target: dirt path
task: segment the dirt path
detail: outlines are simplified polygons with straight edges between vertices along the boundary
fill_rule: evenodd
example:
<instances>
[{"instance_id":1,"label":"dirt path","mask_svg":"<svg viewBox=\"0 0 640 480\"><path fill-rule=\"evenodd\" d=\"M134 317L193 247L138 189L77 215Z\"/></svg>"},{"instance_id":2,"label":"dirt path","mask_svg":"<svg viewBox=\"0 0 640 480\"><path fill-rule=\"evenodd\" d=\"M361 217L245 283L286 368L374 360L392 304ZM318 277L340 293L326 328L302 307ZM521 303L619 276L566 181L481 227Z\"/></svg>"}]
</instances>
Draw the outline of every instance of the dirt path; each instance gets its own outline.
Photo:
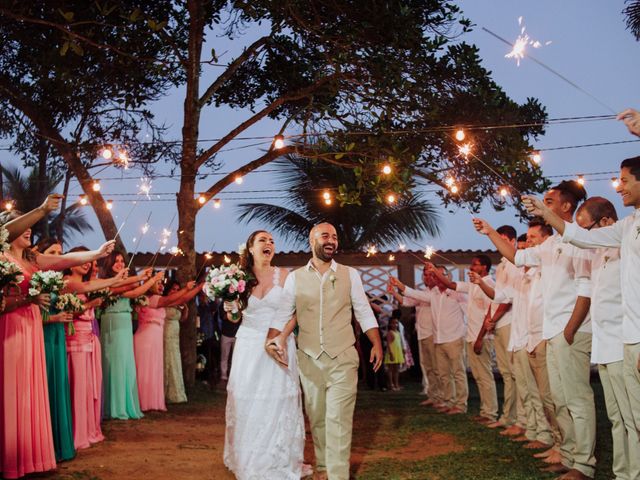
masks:
<instances>
[{"instance_id":1,"label":"dirt path","mask_svg":"<svg viewBox=\"0 0 640 480\"><path fill-rule=\"evenodd\" d=\"M76 459L59 465L57 473L43 477L61 479L96 479L103 480L131 478L160 480L201 479L231 480L235 477L224 467L222 460L224 440L224 398L218 393L218 399L212 403L199 402L189 405L171 406L168 413L149 413L140 421L111 421L104 423L103 429L107 440L89 449L80 451ZM367 463L387 458L417 460L463 449L451 436L440 433L418 432L390 451L387 442L388 432L373 426L370 416L363 411L356 415L352 459L353 470L358 478L366 478ZM313 458L312 442L309 435L305 453L308 461Z\"/></svg>"}]
</instances>

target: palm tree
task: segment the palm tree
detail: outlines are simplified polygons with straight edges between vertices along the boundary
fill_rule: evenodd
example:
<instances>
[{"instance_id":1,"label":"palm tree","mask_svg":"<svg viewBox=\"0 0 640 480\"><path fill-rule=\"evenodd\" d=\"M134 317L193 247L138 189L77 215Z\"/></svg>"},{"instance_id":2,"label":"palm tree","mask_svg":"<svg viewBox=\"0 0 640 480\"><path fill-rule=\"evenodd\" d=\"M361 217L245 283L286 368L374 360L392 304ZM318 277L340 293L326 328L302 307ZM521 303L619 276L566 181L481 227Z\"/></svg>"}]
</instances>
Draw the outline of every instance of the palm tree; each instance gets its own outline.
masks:
<instances>
[{"instance_id":1,"label":"palm tree","mask_svg":"<svg viewBox=\"0 0 640 480\"><path fill-rule=\"evenodd\" d=\"M64 178L63 174L53 170L48 170L44 176L40 177L38 168L34 167L25 176L22 168L0 166L3 177L3 193L5 200L11 200L17 209L25 212L33 209L41 205L48 195L55 192L56 188ZM93 230L86 218L84 213L80 210L79 204L75 203L65 208L64 212L40 221L32 227L32 236L35 242L53 236L60 232L62 233L60 240L64 243L75 233L81 234Z\"/></svg>"},{"instance_id":2,"label":"palm tree","mask_svg":"<svg viewBox=\"0 0 640 480\"><path fill-rule=\"evenodd\" d=\"M354 184L357 178L352 170L333 165L319 164L309 159L290 157L272 163L277 170L277 183L279 188L291 194L286 206L261 203L245 203L238 206L240 220L245 222L260 221L267 224L286 239L300 246L307 245L309 231L313 225L322 222L329 222L337 228L341 250L351 251L360 250L372 244L380 248L419 238L426 234L434 236L439 234L437 209L418 194L405 195L396 203L389 205L381 203L372 195L363 195L360 199L360 204L348 204L341 206L334 202L327 206L321 192L326 189L336 192L341 184Z\"/></svg>"},{"instance_id":3,"label":"palm tree","mask_svg":"<svg viewBox=\"0 0 640 480\"><path fill-rule=\"evenodd\" d=\"M627 0L628 4L623 11L623 13L626 17L626 21L627 27L632 33L635 36L636 40L640 41L640 0Z\"/></svg>"}]
</instances>

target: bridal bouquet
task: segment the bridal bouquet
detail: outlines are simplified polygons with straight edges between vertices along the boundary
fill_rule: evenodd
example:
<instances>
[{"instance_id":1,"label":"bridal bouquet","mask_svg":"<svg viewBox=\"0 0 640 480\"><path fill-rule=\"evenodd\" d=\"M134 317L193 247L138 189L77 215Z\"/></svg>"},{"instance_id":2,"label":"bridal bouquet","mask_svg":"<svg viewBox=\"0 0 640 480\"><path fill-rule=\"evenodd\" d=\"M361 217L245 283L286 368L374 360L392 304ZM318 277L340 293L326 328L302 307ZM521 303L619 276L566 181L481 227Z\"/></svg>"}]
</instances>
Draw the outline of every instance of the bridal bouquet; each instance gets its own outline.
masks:
<instances>
[{"instance_id":1,"label":"bridal bouquet","mask_svg":"<svg viewBox=\"0 0 640 480\"><path fill-rule=\"evenodd\" d=\"M42 294L51 294L51 304L54 305L58 294L64 287L65 284L62 272L48 270L50 271L38 271L34 273L30 281L30 287L28 293L30 297L35 297ZM43 320L45 322L49 320L49 311L45 310L41 308Z\"/></svg>"},{"instance_id":2,"label":"bridal bouquet","mask_svg":"<svg viewBox=\"0 0 640 480\"><path fill-rule=\"evenodd\" d=\"M231 310L231 320L236 321L240 318L238 307L238 302L240 294L244 292L246 288L246 282L250 279L250 275L235 264L230 264L211 269L208 274L203 289L204 293L212 300L219 298L226 302L233 302L233 306Z\"/></svg>"},{"instance_id":3,"label":"bridal bouquet","mask_svg":"<svg viewBox=\"0 0 640 480\"><path fill-rule=\"evenodd\" d=\"M58 296L53 308L59 312L74 313L82 313L84 310L84 303L76 294L72 293L66 293ZM68 335L75 335L75 328L72 322L68 324Z\"/></svg>"},{"instance_id":4,"label":"bridal bouquet","mask_svg":"<svg viewBox=\"0 0 640 480\"><path fill-rule=\"evenodd\" d=\"M7 229L6 229L2 226L0 226L0 254L4 253L9 250L10 246L8 242L9 237L9 233Z\"/></svg>"},{"instance_id":5,"label":"bridal bouquet","mask_svg":"<svg viewBox=\"0 0 640 480\"><path fill-rule=\"evenodd\" d=\"M10 285L16 285L23 281L24 277L21 270L15 263L7 261L0 261L0 290L2 290L6 287Z\"/></svg>"}]
</instances>

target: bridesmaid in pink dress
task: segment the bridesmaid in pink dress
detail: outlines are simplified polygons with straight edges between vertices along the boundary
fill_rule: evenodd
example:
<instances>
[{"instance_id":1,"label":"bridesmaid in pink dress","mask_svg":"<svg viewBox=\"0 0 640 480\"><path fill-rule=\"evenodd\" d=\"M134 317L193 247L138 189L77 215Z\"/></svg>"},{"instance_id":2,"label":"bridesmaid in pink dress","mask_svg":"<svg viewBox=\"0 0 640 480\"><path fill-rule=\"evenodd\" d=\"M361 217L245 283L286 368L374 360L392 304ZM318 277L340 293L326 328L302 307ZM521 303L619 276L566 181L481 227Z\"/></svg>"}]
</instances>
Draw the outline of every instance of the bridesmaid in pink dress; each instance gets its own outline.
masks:
<instances>
[{"instance_id":1,"label":"bridesmaid in pink dress","mask_svg":"<svg viewBox=\"0 0 640 480\"><path fill-rule=\"evenodd\" d=\"M89 262L65 271L66 291L76 293L85 303L86 310L74 318L75 333L66 337L72 410L74 445L76 449L83 449L104 439L101 429L102 385L102 359L101 348L98 335L94 328L95 316L95 308L99 307L102 300L96 299L89 301L84 293L111 287L123 278L125 271L115 277L108 279L98 279L90 280L94 262ZM69 252L84 251L89 251L84 247L76 247Z\"/></svg>"},{"instance_id":2,"label":"bridesmaid in pink dress","mask_svg":"<svg viewBox=\"0 0 640 480\"><path fill-rule=\"evenodd\" d=\"M196 287L195 282L190 282L187 287L167 296L161 296L162 288L162 282L157 282L151 288L148 306L138 307L138 328L134 336L134 349L136 364L140 406L142 411L155 410L166 411L164 390L163 337L164 323L166 312L165 308L187 302L197 294L202 285Z\"/></svg>"},{"instance_id":3,"label":"bridesmaid in pink dress","mask_svg":"<svg viewBox=\"0 0 640 480\"><path fill-rule=\"evenodd\" d=\"M31 229L28 229L11 243L11 250L5 254L6 259L18 265L24 274L24 279L20 286L21 295L7 298L6 313L0 314L0 468L3 478L18 478L30 473L48 471L56 468L47 385L42 319L39 306L48 307L48 295L42 295L35 298L28 298L29 280L37 269L63 269L79 263L101 257L113 248L113 242L108 242L97 252L90 252L82 256L60 256L34 255L30 250ZM0 223L13 217L3 214ZM17 216L17 211L10 214Z\"/></svg>"}]
</instances>

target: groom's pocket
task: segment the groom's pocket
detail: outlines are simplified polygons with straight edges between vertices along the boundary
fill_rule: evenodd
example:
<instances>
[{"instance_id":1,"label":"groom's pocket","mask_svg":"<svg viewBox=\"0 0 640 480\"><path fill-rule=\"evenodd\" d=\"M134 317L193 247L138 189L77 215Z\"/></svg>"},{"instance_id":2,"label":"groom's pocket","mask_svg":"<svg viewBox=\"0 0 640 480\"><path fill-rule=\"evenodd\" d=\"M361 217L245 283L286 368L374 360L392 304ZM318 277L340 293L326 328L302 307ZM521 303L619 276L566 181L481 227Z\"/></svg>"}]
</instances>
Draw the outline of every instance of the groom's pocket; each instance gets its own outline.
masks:
<instances>
[{"instance_id":1,"label":"groom's pocket","mask_svg":"<svg viewBox=\"0 0 640 480\"><path fill-rule=\"evenodd\" d=\"M343 352L344 358L345 363L349 363L353 364L357 368L359 365L359 361L360 361L358 353L355 347L351 346Z\"/></svg>"}]
</instances>

